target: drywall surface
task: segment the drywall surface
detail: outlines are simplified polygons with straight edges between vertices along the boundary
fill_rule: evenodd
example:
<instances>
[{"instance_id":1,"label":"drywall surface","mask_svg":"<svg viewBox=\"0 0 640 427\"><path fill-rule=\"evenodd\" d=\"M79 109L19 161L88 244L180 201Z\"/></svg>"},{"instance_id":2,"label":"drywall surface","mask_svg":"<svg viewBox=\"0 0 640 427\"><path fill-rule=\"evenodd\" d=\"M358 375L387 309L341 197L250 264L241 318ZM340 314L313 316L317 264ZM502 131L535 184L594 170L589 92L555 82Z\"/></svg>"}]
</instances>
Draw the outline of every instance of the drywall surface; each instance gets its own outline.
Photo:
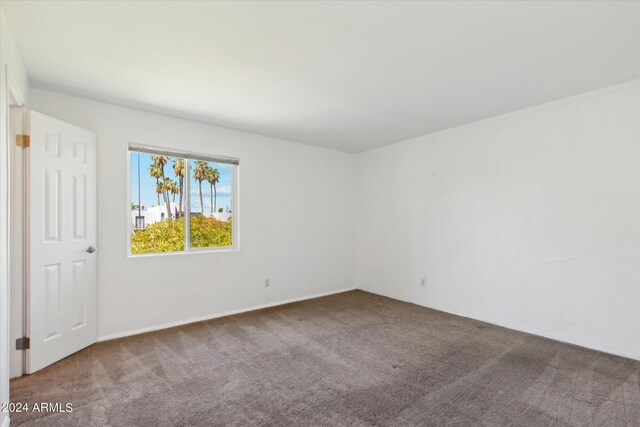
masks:
<instances>
[{"instance_id":1,"label":"drywall surface","mask_svg":"<svg viewBox=\"0 0 640 427\"><path fill-rule=\"evenodd\" d=\"M9 265L10 261L9 246L9 186L10 182L9 163L9 114L8 91L9 81L20 93L24 101L28 101L29 87L25 68L6 21L4 12L0 6L0 137L3 141L0 145L0 251L0 403L9 401L10 332L9 325L10 306L9 301ZM9 426L9 414L5 412L0 412L0 426Z\"/></svg>"},{"instance_id":2,"label":"drywall surface","mask_svg":"<svg viewBox=\"0 0 640 427\"><path fill-rule=\"evenodd\" d=\"M357 286L362 289L449 312L640 360L640 81L635 81L365 153L358 156L356 227Z\"/></svg>"},{"instance_id":3,"label":"drywall surface","mask_svg":"<svg viewBox=\"0 0 640 427\"><path fill-rule=\"evenodd\" d=\"M98 334L102 337L209 316L219 313L348 288L354 287L354 157L349 154L275 139L99 102L33 89L32 94L32 109L94 131L98 136L98 280L99 294ZM127 256L128 222L130 218L127 190L127 142L187 151L236 157L240 159L239 180L239 219L239 251L132 257ZM264 278L270 278L270 287L264 288Z\"/></svg>"}]
</instances>

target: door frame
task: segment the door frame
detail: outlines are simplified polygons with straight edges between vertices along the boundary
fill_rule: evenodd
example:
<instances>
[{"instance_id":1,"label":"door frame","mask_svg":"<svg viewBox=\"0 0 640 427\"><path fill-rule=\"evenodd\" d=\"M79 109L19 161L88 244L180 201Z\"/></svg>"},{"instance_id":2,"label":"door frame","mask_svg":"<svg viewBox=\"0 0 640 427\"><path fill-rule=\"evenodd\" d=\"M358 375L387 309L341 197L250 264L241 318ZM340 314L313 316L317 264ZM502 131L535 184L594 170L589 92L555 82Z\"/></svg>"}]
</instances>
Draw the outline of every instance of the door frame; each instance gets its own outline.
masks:
<instances>
[{"instance_id":1,"label":"door frame","mask_svg":"<svg viewBox=\"0 0 640 427\"><path fill-rule=\"evenodd\" d=\"M8 301L9 307L9 337L9 378L21 376L26 372L26 351L16 350L15 343L16 339L27 335L27 317L28 313L27 284L27 245L26 234L28 229L27 204L28 190L26 176L28 161L28 150L18 147L14 142L14 133L29 134L28 129L26 104L21 93L7 69L7 144L8 182L7 194L8 204L7 209L8 227L7 232L9 261L8 259L9 295ZM16 189L22 189L19 199L12 197L16 194ZM20 130L14 130L14 124L19 121ZM18 279L15 284L12 278Z\"/></svg>"},{"instance_id":2,"label":"door frame","mask_svg":"<svg viewBox=\"0 0 640 427\"><path fill-rule=\"evenodd\" d=\"M10 107L19 105L26 106L25 99L10 71L9 65L0 64L1 68L0 73L0 179L0 238L0 402L5 403L10 402L9 388L10 366L10 349L12 348L10 338L10 287L11 261L9 232L11 223L9 215L9 211L12 206L9 191L12 181L10 158L11 154ZM7 427L10 422L10 413L0 413L0 423L3 427Z\"/></svg>"}]
</instances>

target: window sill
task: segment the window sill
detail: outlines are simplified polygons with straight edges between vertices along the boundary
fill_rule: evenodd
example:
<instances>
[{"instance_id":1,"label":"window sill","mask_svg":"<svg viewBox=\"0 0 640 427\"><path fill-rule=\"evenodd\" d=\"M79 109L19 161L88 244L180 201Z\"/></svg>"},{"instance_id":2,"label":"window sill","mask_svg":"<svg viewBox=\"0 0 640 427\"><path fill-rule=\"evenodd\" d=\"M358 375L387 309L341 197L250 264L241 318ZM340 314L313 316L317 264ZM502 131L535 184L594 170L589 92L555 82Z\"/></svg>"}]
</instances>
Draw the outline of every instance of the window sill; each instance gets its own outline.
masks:
<instances>
[{"instance_id":1,"label":"window sill","mask_svg":"<svg viewBox=\"0 0 640 427\"><path fill-rule=\"evenodd\" d=\"M219 248L211 248L191 249L187 251L165 252L152 253L138 254L133 254L129 253L126 258L138 258L157 257L161 257L179 255L205 254L210 253L231 253L241 251L237 248L229 247L223 247Z\"/></svg>"}]
</instances>

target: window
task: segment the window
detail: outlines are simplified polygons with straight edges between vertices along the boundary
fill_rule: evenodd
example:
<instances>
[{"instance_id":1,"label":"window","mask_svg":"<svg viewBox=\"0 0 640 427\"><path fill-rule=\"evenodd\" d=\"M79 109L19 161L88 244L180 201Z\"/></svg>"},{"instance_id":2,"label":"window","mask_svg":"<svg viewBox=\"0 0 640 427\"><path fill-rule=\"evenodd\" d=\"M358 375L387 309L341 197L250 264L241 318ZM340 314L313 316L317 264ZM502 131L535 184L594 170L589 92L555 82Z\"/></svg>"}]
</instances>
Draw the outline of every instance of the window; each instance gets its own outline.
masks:
<instances>
[{"instance_id":1,"label":"window","mask_svg":"<svg viewBox=\"0 0 640 427\"><path fill-rule=\"evenodd\" d=\"M238 159L189 153L181 153L129 144L130 181L130 209L129 220L130 226L129 251L131 255L158 253L230 249L237 248L237 200L236 191Z\"/></svg>"}]
</instances>

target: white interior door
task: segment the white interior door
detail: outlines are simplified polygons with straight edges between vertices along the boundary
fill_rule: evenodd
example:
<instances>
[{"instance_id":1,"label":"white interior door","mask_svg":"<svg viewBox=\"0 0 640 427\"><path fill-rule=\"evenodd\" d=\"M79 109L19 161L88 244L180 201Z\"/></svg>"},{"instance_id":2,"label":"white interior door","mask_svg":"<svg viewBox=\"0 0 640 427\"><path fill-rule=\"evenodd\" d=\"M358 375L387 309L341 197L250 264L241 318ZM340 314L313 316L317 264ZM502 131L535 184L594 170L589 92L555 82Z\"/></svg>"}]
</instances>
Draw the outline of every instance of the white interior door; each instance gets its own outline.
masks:
<instances>
[{"instance_id":1,"label":"white interior door","mask_svg":"<svg viewBox=\"0 0 640 427\"><path fill-rule=\"evenodd\" d=\"M97 257L95 253L97 216L96 205L96 135L88 131L33 111L30 113L29 182L29 216L28 304L28 325L30 348L27 352L26 372L32 373L77 351L95 342L97 333Z\"/></svg>"}]
</instances>

